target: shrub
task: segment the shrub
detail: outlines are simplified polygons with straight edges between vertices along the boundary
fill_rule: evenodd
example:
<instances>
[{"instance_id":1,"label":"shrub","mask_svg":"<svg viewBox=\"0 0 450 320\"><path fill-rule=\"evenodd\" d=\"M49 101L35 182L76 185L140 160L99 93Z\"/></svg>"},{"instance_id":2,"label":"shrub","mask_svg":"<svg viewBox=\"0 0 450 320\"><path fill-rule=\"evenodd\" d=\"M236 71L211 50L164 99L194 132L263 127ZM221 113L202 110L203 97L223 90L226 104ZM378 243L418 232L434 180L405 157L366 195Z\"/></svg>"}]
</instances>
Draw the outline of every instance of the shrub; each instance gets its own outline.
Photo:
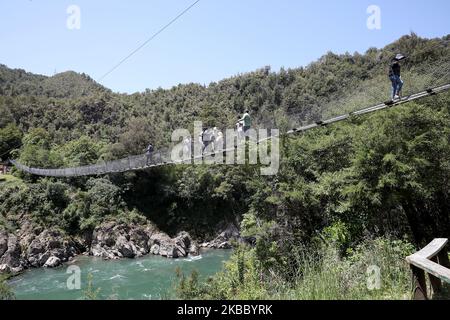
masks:
<instances>
[{"instance_id":1,"label":"shrub","mask_svg":"<svg viewBox=\"0 0 450 320\"><path fill-rule=\"evenodd\" d=\"M291 276L288 278L276 270L285 270L286 266L271 268L268 272L263 269L257 257L255 249L243 247L236 249L229 262L225 263L224 270L204 283L199 283L198 279L187 280L182 278L183 282L178 292L183 298L188 294L190 298L201 299L282 299L305 300L350 300L373 299L408 299L410 295L410 270L404 258L414 252L414 247L408 242L404 240L394 240L387 238L380 238L372 240L365 240L343 256L336 242L329 243L296 250L291 253L293 259L297 261L295 270L291 270ZM368 286L368 271L374 266L380 269L380 288ZM191 281L192 286L186 286L187 281Z\"/></svg>"},{"instance_id":2,"label":"shrub","mask_svg":"<svg viewBox=\"0 0 450 320\"><path fill-rule=\"evenodd\" d=\"M13 292L7 283L6 284L7 277L3 275L0 275L0 300L14 300L15 298L15 296Z\"/></svg>"}]
</instances>

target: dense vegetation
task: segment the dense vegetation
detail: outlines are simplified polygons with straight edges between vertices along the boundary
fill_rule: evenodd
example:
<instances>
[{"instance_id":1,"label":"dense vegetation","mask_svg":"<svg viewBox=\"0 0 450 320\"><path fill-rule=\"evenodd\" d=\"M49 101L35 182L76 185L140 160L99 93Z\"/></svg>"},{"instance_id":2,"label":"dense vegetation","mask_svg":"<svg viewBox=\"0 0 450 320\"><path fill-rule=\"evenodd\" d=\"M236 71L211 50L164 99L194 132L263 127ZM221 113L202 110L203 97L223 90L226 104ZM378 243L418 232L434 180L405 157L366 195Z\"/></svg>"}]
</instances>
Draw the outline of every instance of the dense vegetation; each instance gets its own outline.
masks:
<instances>
[{"instance_id":1,"label":"dense vegetation","mask_svg":"<svg viewBox=\"0 0 450 320\"><path fill-rule=\"evenodd\" d=\"M407 292L408 272L403 262L404 256L436 237L450 235L450 187L450 95L444 94L364 118L356 117L349 122L311 132L282 142L282 161L279 175L271 177L261 177L257 166L180 166L104 177L71 179L42 179L15 172L16 179L0 182L0 226L13 231L18 228L24 215L31 216L34 222L46 226L57 226L70 235L80 235L106 219L150 220L169 233L185 230L200 238L212 236L222 222L239 222L243 234L257 238L256 248L238 249L224 272L205 284L181 275L180 296L192 298L403 298ZM245 109L251 109L256 126L286 129L295 124L312 121L388 99L390 85L386 74L390 58L399 51L409 57L403 70L407 93L449 82L450 60L449 36L439 39L424 39L412 34L382 49L370 49L364 54L328 54L308 67L274 72L267 68L204 86L192 84L128 95L115 94L99 85L87 76L68 72L48 78L0 66L0 152L3 158L14 157L26 164L44 168L83 165L140 153L150 140L160 148L168 145L173 128L192 128L194 119L223 128L232 127L238 115ZM361 277L372 263L386 269L383 292L368 292Z\"/></svg>"},{"instance_id":2,"label":"dense vegetation","mask_svg":"<svg viewBox=\"0 0 450 320\"><path fill-rule=\"evenodd\" d=\"M14 293L12 291L6 282L6 280L7 280L5 276L0 275L0 301L5 300L11 300L15 299Z\"/></svg>"},{"instance_id":3,"label":"dense vegetation","mask_svg":"<svg viewBox=\"0 0 450 320\"><path fill-rule=\"evenodd\" d=\"M449 218L450 130L449 95L440 98L423 101L424 105L414 104L372 116L366 120L356 119L352 122L306 135L288 144L281 172L269 182L265 179L253 179L248 211L244 216L241 227L244 234L257 236L257 246L238 251L227 265L224 272L204 284L199 284L194 277L182 277L179 288L180 296L185 298L244 299L290 298L323 299L402 299L407 298L410 287L410 272L403 258L436 237L449 237ZM382 269L382 290L369 291L366 286L366 270L372 264Z\"/></svg>"}]
</instances>

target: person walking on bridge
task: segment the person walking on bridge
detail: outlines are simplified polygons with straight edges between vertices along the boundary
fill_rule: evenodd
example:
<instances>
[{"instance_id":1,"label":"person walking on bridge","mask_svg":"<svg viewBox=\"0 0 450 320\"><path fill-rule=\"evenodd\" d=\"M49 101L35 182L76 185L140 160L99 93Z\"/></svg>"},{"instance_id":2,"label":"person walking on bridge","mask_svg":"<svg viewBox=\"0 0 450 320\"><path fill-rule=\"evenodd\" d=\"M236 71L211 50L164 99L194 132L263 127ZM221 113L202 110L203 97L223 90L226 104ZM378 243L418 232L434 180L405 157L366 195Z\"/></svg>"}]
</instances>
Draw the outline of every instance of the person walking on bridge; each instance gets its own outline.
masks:
<instances>
[{"instance_id":1,"label":"person walking on bridge","mask_svg":"<svg viewBox=\"0 0 450 320\"><path fill-rule=\"evenodd\" d=\"M236 124L236 129L239 142L240 141L244 138L243 125L243 123L240 116L238 116L238 122Z\"/></svg>"},{"instance_id":2,"label":"person walking on bridge","mask_svg":"<svg viewBox=\"0 0 450 320\"><path fill-rule=\"evenodd\" d=\"M150 143L147 148L146 151L146 166L148 166L153 163L153 159L154 147L152 143Z\"/></svg>"},{"instance_id":3,"label":"person walking on bridge","mask_svg":"<svg viewBox=\"0 0 450 320\"><path fill-rule=\"evenodd\" d=\"M243 116L240 120L243 124L243 129L244 137L246 137L248 133L248 129L249 131L251 128L251 118L249 110L246 110Z\"/></svg>"},{"instance_id":4,"label":"person walking on bridge","mask_svg":"<svg viewBox=\"0 0 450 320\"><path fill-rule=\"evenodd\" d=\"M223 150L224 144L224 139L222 131L220 130L216 127L214 127L213 130L214 141L213 142L213 149L215 153L217 151L220 152Z\"/></svg>"},{"instance_id":5,"label":"person walking on bridge","mask_svg":"<svg viewBox=\"0 0 450 320\"><path fill-rule=\"evenodd\" d=\"M396 56L391 62L389 73L389 77L391 81L392 85L392 98L393 100L400 99L401 97L401 93L403 86L404 83L401 77L401 67L399 62L407 58L401 54L397 54Z\"/></svg>"},{"instance_id":6,"label":"person walking on bridge","mask_svg":"<svg viewBox=\"0 0 450 320\"><path fill-rule=\"evenodd\" d=\"M199 140L202 146L202 155L203 155L209 146L212 145L212 150L214 154L215 150L214 152L214 146L213 142L215 141L215 138L213 129L207 127L206 126L200 134L199 139Z\"/></svg>"}]
</instances>

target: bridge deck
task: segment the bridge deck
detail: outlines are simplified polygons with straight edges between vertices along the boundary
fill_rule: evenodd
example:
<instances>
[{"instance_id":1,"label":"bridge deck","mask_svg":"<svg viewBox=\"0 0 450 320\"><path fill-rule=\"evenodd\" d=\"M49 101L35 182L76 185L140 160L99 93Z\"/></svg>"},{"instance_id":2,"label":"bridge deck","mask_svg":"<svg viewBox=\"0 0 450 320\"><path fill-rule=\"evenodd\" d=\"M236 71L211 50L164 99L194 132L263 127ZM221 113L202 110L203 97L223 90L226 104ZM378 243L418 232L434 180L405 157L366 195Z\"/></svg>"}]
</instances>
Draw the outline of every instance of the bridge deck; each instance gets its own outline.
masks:
<instances>
[{"instance_id":1,"label":"bridge deck","mask_svg":"<svg viewBox=\"0 0 450 320\"><path fill-rule=\"evenodd\" d=\"M34 175L56 177L72 177L98 175L102 175L112 173L120 173L130 171L142 170L150 168L183 163L190 164L196 160L200 160L209 157L214 156L214 153L195 156L182 161L171 161L169 153L156 152L154 156L158 159L160 161L147 166L145 155L131 156L123 159L87 166L73 168L51 169L35 168L26 166L14 160L11 161L18 169ZM442 93L450 90L450 83L442 86L437 87L413 94L394 101L390 101L339 116L326 120L293 129L282 135L292 135L304 132L320 127L325 126L350 119L353 116L358 116L376 112L403 104L426 97ZM237 147L227 149L220 151L226 154L230 152L234 152ZM255 142L258 144L272 139L276 137L269 137Z\"/></svg>"}]
</instances>

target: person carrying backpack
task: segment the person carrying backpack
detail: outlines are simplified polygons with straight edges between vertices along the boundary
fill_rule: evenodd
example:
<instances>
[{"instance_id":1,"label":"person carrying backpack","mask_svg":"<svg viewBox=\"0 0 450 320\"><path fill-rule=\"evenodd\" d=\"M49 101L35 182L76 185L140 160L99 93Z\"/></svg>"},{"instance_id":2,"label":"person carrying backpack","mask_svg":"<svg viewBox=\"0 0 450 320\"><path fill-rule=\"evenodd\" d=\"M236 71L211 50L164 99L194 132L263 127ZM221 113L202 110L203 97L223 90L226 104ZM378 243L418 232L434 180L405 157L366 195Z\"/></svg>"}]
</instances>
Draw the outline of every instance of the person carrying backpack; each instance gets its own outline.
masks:
<instances>
[{"instance_id":1,"label":"person carrying backpack","mask_svg":"<svg viewBox=\"0 0 450 320\"><path fill-rule=\"evenodd\" d=\"M251 118L248 110L246 110L243 116L240 120L243 124L243 130L244 136L247 136L247 131L251 129Z\"/></svg>"}]
</instances>

